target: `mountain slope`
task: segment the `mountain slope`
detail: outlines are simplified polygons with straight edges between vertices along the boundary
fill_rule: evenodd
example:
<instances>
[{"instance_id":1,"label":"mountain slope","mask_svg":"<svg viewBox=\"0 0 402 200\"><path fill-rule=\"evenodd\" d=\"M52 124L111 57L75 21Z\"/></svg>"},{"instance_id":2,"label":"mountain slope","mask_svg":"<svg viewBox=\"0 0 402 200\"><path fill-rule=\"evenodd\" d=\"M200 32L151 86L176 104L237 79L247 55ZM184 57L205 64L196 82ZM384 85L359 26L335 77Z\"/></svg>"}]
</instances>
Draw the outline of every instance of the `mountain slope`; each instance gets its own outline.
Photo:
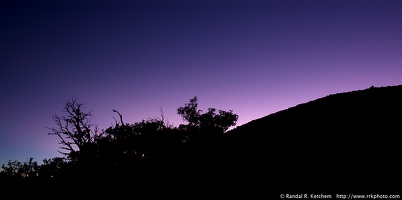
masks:
<instances>
[{"instance_id":1,"label":"mountain slope","mask_svg":"<svg viewBox=\"0 0 402 200\"><path fill-rule=\"evenodd\" d=\"M401 158L400 138L402 131L402 85L373 88L361 90L334 94L292 107L250 122L228 132L228 145L235 158L245 158L240 162L247 163L248 168L243 168L263 182L275 183L275 190L286 192L289 188L298 189L302 192L307 188L310 190L345 191L361 189L381 190L386 189L392 191L396 188L401 188L401 165L397 160Z\"/></svg>"}]
</instances>

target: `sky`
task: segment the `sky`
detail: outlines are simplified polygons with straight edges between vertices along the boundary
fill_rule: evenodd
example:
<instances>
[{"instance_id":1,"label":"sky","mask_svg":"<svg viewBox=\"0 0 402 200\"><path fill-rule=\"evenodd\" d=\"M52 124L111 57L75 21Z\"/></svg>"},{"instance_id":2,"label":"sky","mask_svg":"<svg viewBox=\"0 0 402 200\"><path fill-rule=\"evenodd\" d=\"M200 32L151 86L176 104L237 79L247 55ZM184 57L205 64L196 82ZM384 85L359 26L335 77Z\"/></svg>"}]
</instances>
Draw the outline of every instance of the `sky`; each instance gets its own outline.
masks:
<instances>
[{"instance_id":1,"label":"sky","mask_svg":"<svg viewBox=\"0 0 402 200\"><path fill-rule=\"evenodd\" d=\"M31 157L40 164L42 160L61 156L57 137L49 134L47 127L56 127L51 115L65 116L63 109L66 103L73 98L84 105L85 109L92 112L91 121L101 129L109 128L119 116L111 110L116 109L122 114L125 122L132 123L151 118L160 117L162 108L165 120L176 126L183 122L176 110L197 95L200 110L205 110L211 107L222 110L231 110L239 116L237 126L290 107L332 94L369 88L402 84L402 1L396 0L185 0L112 1L62 0L2 0L0 4L0 92L0 164L4 164L11 160L26 161Z\"/></svg>"}]
</instances>

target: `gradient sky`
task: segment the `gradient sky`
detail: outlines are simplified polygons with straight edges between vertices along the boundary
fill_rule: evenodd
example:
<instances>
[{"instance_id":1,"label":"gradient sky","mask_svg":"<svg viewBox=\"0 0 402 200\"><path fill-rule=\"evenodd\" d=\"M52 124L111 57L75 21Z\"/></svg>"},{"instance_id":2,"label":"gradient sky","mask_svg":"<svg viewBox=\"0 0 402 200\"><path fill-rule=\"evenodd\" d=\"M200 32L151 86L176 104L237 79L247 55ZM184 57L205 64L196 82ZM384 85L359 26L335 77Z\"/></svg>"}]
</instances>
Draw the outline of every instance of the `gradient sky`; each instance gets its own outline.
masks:
<instances>
[{"instance_id":1,"label":"gradient sky","mask_svg":"<svg viewBox=\"0 0 402 200\"><path fill-rule=\"evenodd\" d=\"M13 160L25 161L32 156L36 162L59 156L58 137L48 135L47 127L55 126L51 115L65 115L62 111L67 101L76 98L93 114L92 121L102 129L109 127L117 117L112 108L122 112L125 122L134 123L148 118L159 117L161 107L167 120L175 126L183 122L175 110L197 95L199 101L199 108L205 110L209 107L225 110L230 110L239 115L238 125L296 105L331 94L369 88L372 84L378 87L402 84L402 0L288 0L242 1L234 0L132 1L38 0L32 1L8 0L0 2L0 84L0 164Z\"/></svg>"}]
</instances>

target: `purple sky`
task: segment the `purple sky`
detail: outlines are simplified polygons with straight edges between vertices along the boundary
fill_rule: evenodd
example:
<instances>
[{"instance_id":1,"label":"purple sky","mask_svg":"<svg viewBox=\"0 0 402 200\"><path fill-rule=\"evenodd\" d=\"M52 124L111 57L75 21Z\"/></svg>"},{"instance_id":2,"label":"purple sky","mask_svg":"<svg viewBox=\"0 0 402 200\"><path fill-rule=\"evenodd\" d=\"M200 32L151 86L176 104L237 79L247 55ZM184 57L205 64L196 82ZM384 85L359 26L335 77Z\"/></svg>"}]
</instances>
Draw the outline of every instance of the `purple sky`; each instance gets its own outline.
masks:
<instances>
[{"instance_id":1,"label":"purple sky","mask_svg":"<svg viewBox=\"0 0 402 200\"><path fill-rule=\"evenodd\" d=\"M160 116L160 106L167 120L175 126L183 122L175 110L188 102L191 97L198 96L200 109L205 110L209 107L225 110L230 110L239 115L238 125L299 104L334 93L365 89L372 85L377 86L402 85L402 1L378 0L316 0L290 1L284 0L268 1L191 0L181 1L80 1L76 0L44 1L9 1L0 1L0 64L2 71L0 75L0 110L0 164L13 160L26 161L30 156L40 163L42 159L60 156L57 136L48 136L46 126L56 126L51 118L53 114L63 115L62 110L69 99L76 98L93 114L92 122L104 129L110 126L118 116L111 109L116 109L122 113L125 121L131 123Z\"/></svg>"}]
</instances>

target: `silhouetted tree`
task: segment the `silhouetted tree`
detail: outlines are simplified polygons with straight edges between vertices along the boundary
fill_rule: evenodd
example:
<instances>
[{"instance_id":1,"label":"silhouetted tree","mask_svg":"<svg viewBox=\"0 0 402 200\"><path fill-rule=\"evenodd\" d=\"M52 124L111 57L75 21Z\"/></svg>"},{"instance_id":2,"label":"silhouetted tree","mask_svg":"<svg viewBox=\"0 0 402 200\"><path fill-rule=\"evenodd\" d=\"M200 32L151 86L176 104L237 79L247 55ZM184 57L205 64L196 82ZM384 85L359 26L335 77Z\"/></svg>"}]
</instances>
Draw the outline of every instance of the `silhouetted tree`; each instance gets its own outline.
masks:
<instances>
[{"instance_id":1,"label":"silhouetted tree","mask_svg":"<svg viewBox=\"0 0 402 200\"><path fill-rule=\"evenodd\" d=\"M190 145L185 149L184 156L192 161L194 161L196 166L202 163L208 165L222 159L225 155L225 149L224 145L225 141L224 134L230 127L235 125L238 119L238 115L234 114L232 110L228 111L219 110L218 113L215 108L208 108L208 112L204 113L198 109L197 96L189 100L191 101L184 106L177 109L177 113L182 116L183 120L188 122L187 126L183 124L179 125L179 130L185 132L186 139Z\"/></svg>"},{"instance_id":2,"label":"silhouetted tree","mask_svg":"<svg viewBox=\"0 0 402 200\"><path fill-rule=\"evenodd\" d=\"M200 118L202 110L197 110L198 104L197 100L198 100L196 96L194 98L190 99L190 102L185 104L185 106L184 107L180 107L177 109L177 113L182 116L183 120L187 121L189 126L198 126L200 122Z\"/></svg>"},{"instance_id":3,"label":"silhouetted tree","mask_svg":"<svg viewBox=\"0 0 402 200\"><path fill-rule=\"evenodd\" d=\"M207 112L202 114L202 110L198 110L197 96L191 99L189 103L186 103L184 107L180 107L177 109L177 113L182 116L183 120L188 122L188 124L179 126L182 129L186 129L192 131L197 130L195 131L200 131L204 133L223 133L227 131L230 127L235 125L238 119L238 115L234 114L232 110L226 111L220 110L218 111L214 108L208 108Z\"/></svg>"},{"instance_id":4,"label":"silhouetted tree","mask_svg":"<svg viewBox=\"0 0 402 200\"><path fill-rule=\"evenodd\" d=\"M57 126L56 127L47 128L51 130L50 135L55 135L59 137L61 146L60 148L68 152L64 152L58 151L62 154L66 156L73 161L75 161L89 152L93 146L94 140L95 137L99 137L97 126L92 124L88 118L92 116L90 112L84 112L83 110L84 108L82 103L78 103L76 99L73 98L72 100L67 102L64 108L64 112L68 115L64 116L53 115L52 117Z\"/></svg>"}]
</instances>

